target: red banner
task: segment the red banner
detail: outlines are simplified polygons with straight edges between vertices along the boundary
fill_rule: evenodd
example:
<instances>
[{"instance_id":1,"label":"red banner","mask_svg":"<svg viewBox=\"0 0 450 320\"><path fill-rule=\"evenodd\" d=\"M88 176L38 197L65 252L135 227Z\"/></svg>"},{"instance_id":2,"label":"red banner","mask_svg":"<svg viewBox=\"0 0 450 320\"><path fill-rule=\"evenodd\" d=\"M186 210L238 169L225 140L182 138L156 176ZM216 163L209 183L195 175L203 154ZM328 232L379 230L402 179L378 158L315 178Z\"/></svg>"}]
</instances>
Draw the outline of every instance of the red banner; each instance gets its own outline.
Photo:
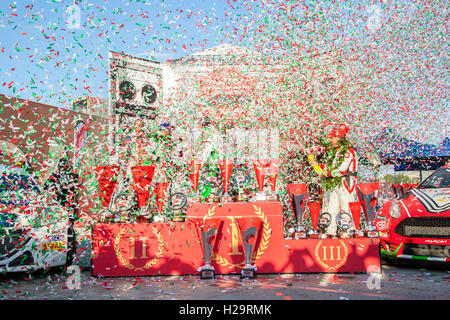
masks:
<instances>
[{"instance_id":1,"label":"red banner","mask_svg":"<svg viewBox=\"0 0 450 320\"><path fill-rule=\"evenodd\" d=\"M167 181L165 182L157 182L155 183L154 192L156 195L156 200L158 213L161 214L165 203L166 194L168 187L168 183Z\"/></svg>"},{"instance_id":2,"label":"red banner","mask_svg":"<svg viewBox=\"0 0 450 320\"><path fill-rule=\"evenodd\" d=\"M233 160L223 159L224 160L219 160L219 166L222 178L224 190L224 192L228 193L231 175L234 164L233 165Z\"/></svg>"},{"instance_id":3,"label":"red banner","mask_svg":"<svg viewBox=\"0 0 450 320\"><path fill-rule=\"evenodd\" d=\"M310 211L310 214L314 230L317 230L318 228L318 221L320 217L320 213L321 203L319 202L308 202L308 204L307 204Z\"/></svg>"},{"instance_id":4,"label":"red banner","mask_svg":"<svg viewBox=\"0 0 450 320\"><path fill-rule=\"evenodd\" d=\"M356 230L360 230L360 223L361 213L362 207L361 202L350 202L349 205L351 213L353 218L354 224Z\"/></svg>"},{"instance_id":5,"label":"red banner","mask_svg":"<svg viewBox=\"0 0 450 320\"><path fill-rule=\"evenodd\" d=\"M97 178L101 201L103 207L108 207L117 182L117 177L119 173L120 169L118 166L99 166L95 168L96 179Z\"/></svg>"},{"instance_id":6,"label":"red banner","mask_svg":"<svg viewBox=\"0 0 450 320\"><path fill-rule=\"evenodd\" d=\"M192 183L192 186L195 193L197 193L199 181L200 174L200 170L202 166L202 163L194 160L192 160L190 166L189 176Z\"/></svg>"},{"instance_id":7,"label":"red banner","mask_svg":"<svg viewBox=\"0 0 450 320\"><path fill-rule=\"evenodd\" d=\"M134 189L137 195L139 208L143 208L147 204L149 196L151 184L156 166L154 164L149 166L136 166L131 168L134 181L133 185L133 189Z\"/></svg>"}]
</instances>

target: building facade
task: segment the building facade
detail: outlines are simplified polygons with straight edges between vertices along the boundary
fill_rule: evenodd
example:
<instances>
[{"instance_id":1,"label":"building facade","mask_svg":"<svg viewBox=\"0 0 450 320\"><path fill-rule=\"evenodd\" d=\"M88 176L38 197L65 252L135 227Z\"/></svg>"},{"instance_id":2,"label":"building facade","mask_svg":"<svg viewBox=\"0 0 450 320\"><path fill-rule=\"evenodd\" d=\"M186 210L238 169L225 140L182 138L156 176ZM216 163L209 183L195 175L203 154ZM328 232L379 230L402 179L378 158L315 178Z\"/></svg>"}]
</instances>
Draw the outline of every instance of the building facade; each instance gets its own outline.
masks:
<instances>
[{"instance_id":1,"label":"building facade","mask_svg":"<svg viewBox=\"0 0 450 320\"><path fill-rule=\"evenodd\" d=\"M246 48L225 44L174 60L163 62L139 58L113 52L109 54L110 92L111 110L115 116L112 125L116 144L122 140L116 137L127 133L138 118L157 125L169 121L181 135L197 126L206 116L219 131L231 127L245 129L260 130L274 128L278 128L282 146L280 158L289 160L287 144L298 146L300 142L308 147L313 147L318 136L323 136L329 127L345 120L346 116L351 112L350 103L353 93L345 81L345 75L350 70L339 52L326 52L307 57L281 56L273 56L259 53Z\"/></svg>"}]
</instances>

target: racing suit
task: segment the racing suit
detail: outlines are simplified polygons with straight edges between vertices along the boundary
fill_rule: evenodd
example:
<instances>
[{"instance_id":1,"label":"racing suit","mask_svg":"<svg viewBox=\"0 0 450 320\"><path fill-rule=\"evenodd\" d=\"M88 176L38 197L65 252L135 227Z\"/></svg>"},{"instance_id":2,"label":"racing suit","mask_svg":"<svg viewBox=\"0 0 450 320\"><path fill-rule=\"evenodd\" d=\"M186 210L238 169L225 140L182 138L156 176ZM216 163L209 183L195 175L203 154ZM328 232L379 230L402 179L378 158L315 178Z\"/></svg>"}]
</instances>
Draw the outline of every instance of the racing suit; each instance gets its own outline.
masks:
<instances>
[{"instance_id":1,"label":"racing suit","mask_svg":"<svg viewBox=\"0 0 450 320\"><path fill-rule=\"evenodd\" d=\"M323 208L322 212L329 212L332 218L326 233L336 235L337 231L337 227L336 218L339 212L342 211L351 214L350 210L349 203L358 201L357 198L357 193L356 189L357 179L358 160L354 148L349 148L346 153L342 162L339 167L333 170L321 164L321 168L325 177L341 177L341 180L337 186L331 190L327 191L324 198ZM332 169L336 166L339 156L339 150L334 157L331 167Z\"/></svg>"}]
</instances>

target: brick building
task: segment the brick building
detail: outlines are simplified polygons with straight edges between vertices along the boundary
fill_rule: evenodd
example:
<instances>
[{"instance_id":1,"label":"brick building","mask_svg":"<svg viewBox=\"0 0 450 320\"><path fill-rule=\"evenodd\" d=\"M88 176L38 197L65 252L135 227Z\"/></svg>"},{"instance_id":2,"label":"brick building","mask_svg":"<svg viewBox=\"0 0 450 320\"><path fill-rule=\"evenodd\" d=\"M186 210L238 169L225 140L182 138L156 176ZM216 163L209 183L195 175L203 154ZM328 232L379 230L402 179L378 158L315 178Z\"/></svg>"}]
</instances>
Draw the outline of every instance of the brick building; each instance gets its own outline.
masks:
<instances>
[{"instance_id":1,"label":"brick building","mask_svg":"<svg viewBox=\"0 0 450 320\"><path fill-rule=\"evenodd\" d=\"M82 113L67 109L60 108L28 100L0 95L0 162L7 165L17 163L21 156L25 158L29 166L30 171L34 174L39 184L43 184L55 169L58 162L66 149L69 156L73 158L81 178L81 187L79 200L84 222L89 222L93 216L90 208L96 207L95 196L97 192L93 170L96 165L100 164L102 157L100 157L108 131L108 119L97 115Z\"/></svg>"}]
</instances>

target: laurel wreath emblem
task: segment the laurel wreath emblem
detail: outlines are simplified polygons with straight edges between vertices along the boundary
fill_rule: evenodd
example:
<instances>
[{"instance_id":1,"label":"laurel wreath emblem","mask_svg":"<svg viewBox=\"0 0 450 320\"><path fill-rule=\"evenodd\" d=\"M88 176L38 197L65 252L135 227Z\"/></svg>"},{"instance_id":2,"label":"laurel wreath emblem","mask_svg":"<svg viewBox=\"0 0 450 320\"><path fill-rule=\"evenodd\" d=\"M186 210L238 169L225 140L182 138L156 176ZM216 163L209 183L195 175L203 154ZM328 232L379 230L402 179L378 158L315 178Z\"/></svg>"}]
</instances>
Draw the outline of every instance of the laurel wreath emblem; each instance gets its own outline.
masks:
<instances>
[{"instance_id":1,"label":"laurel wreath emblem","mask_svg":"<svg viewBox=\"0 0 450 320\"><path fill-rule=\"evenodd\" d=\"M344 256L339 263L335 266L330 266L323 262L319 255L319 249L321 246L323 240L320 240L318 244L316 245L315 250L315 257L316 259L323 268L328 269L335 270L342 266L347 260L348 254L348 249L344 242L341 239L340 241L339 239L340 243L344 249Z\"/></svg>"},{"instance_id":2,"label":"laurel wreath emblem","mask_svg":"<svg viewBox=\"0 0 450 320\"><path fill-rule=\"evenodd\" d=\"M120 241L124 234L126 230L125 228L122 228L115 240L114 247L117 257L120 263L125 267L131 270L136 271L143 271L150 268L155 265L158 259L163 256L163 252L164 246L163 239L160 233L156 227L152 227L153 234L155 234L157 238L158 242L158 251L155 257L147 262L143 267L137 267L128 261L121 255L120 250Z\"/></svg>"},{"instance_id":3,"label":"laurel wreath emblem","mask_svg":"<svg viewBox=\"0 0 450 320\"><path fill-rule=\"evenodd\" d=\"M271 231L269 222L267 218L259 207L253 205L254 212L261 220L263 224L262 237L257 251L253 255L251 259L251 263L255 263L258 258L263 254L268 247L271 235ZM225 258L221 256L217 253L213 253L211 259L216 261L216 263L225 267L234 268L232 267L245 268L245 260L238 264L234 264L229 261ZM217 205L208 210L208 213L204 216L203 221L214 216Z\"/></svg>"}]
</instances>

